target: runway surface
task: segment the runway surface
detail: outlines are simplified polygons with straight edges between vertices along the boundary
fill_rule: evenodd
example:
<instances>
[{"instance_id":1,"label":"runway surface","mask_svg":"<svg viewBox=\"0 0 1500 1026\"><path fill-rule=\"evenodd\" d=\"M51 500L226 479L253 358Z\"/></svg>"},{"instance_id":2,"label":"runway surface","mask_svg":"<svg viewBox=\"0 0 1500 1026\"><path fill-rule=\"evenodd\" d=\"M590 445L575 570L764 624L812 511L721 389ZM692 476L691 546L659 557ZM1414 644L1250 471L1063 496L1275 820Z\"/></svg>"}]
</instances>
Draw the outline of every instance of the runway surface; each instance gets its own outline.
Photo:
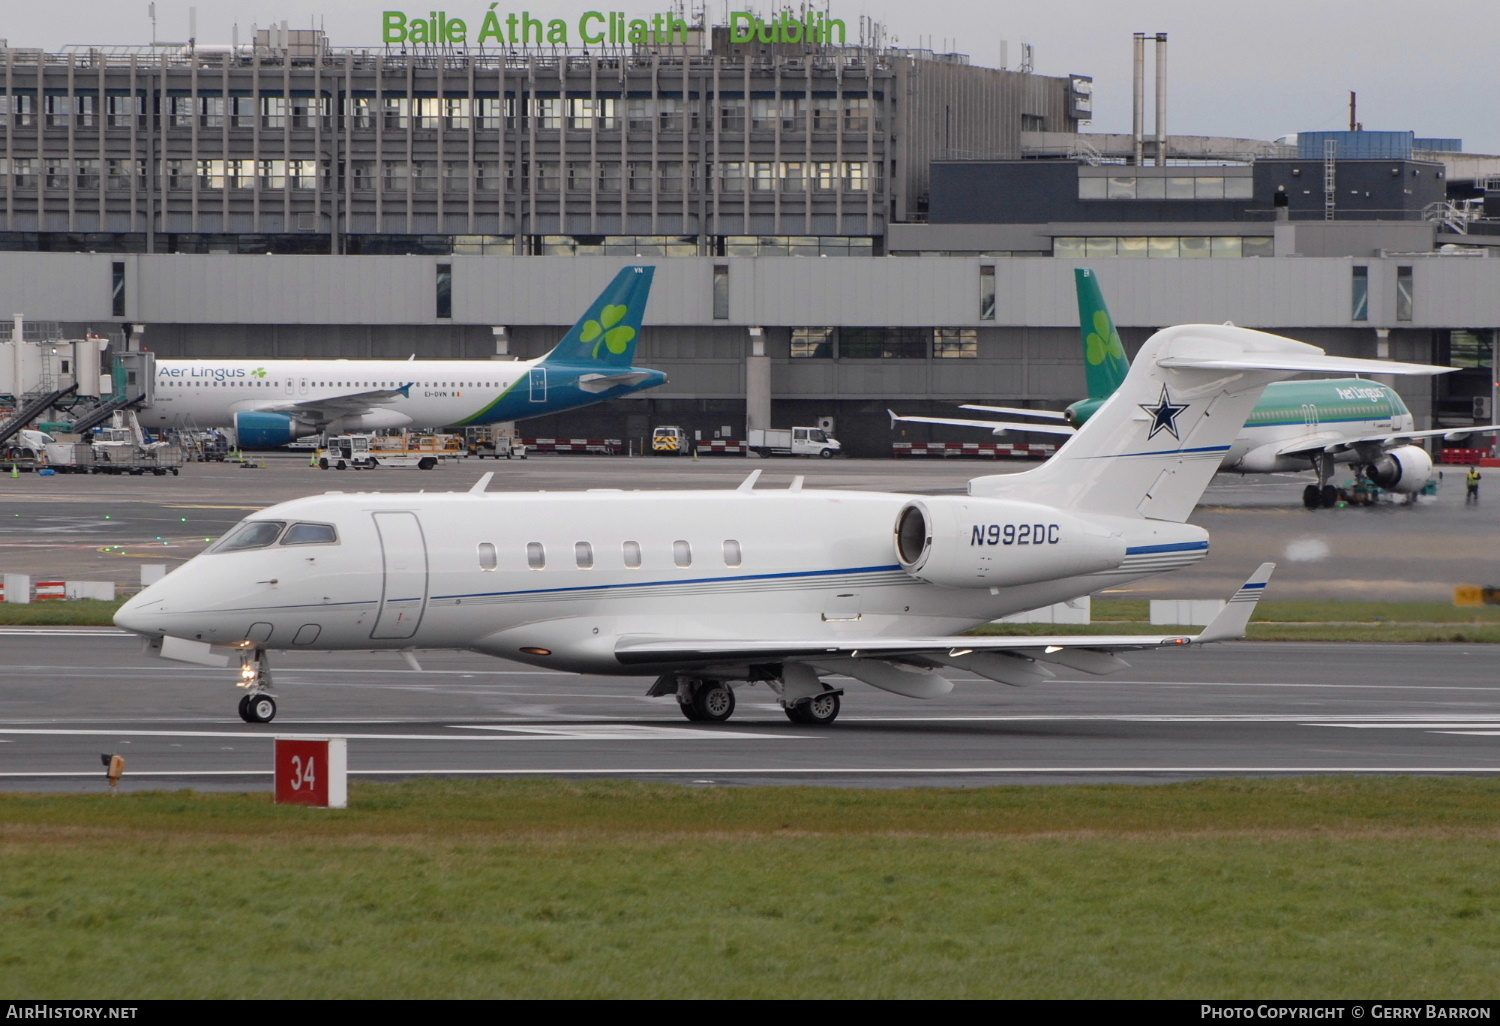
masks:
<instances>
[{"instance_id":1,"label":"runway surface","mask_svg":"<svg viewBox=\"0 0 1500 1026\"><path fill-rule=\"evenodd\" d=\"M828 729L793 726L763 687L743 687L734 719L720 726L688 723L670 699L646 699L643 678L576 677L461 653L422 653L422 672L413 671L392 654L288 655L274 665L281 712L271 725L245 725L235 715L234 671L185 666L146 658L137 640L106 629L0 629L0 790L94 792L106 790L99 754L124 754L129 762L123 789L270 789L271 739L279 735L348 737L351 777L377 779L438 774L461 776L601 776L723 785L982 786L1005 783L1154 783L1213 776L1331 773L1500 773L1500 681L1493 649L1462 645L1226 644L1203 649L1136 653L1130 670L1111 678L1066 678L1025 690L960 676L953 694L932 702L909 701L848 680L841 718Z\"/></svg>"},{"instance_id":2,"label":"runway surface","mask_svg":"<svg viewBox=\"0 0 1500 1026\"><path fill-rule=\"evenodd\" d=\"M244 516L274 502L327 490L438 491L467 490L484 471L494 471L494 491L735 487L755 468L763 471L758 488L783 488L802 475L807 487L962 494L970 477L1025 470L1038 464L1024 461L851 460L542 456L520 461L466 460L434 470L321 471L308 467L305 457L272 456L263 469L245 470L230 464L189 464L180 477L0 476L0 569L44 579L113 580L122 590L138 587L140 564L185 562ZM1301 507L1301 492L1310 475L1217 476L1190 521L1211 531L1210 556L1195 568L1128 586L1129 594L1144 597L1218 598L1229 595L1261 561L1278 562L1273 597L1448 601L1459 584L1500 585L1500 568L1484 540L1500 532L1500 481L1477 507L1464 505L1461 468L1447 468L1440 492L1415 504L1311 511Z\"/></svg>"}]
</instances>

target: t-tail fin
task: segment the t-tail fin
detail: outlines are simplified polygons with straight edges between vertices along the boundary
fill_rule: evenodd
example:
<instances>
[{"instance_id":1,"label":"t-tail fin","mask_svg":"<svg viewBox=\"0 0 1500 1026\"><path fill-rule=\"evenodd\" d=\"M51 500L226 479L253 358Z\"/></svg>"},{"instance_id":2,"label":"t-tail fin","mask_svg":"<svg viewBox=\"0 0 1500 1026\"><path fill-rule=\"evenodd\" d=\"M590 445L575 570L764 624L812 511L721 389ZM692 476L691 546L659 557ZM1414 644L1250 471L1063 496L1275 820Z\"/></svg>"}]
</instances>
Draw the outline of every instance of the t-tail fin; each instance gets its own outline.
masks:
<instances>
[{"instance_id":1,"label":"t-tail fin","mask_svg":"<svg viewBox=\"0 0 1500 1026\"><path fill-rule=\"evenodd\" d=\"M1446 368L1326 356L1321 349L1276 335L1228 325L1179 325L1157 332L1143 345L1122 385L1046 464L1024 473L976 478L969 483L970 494L1028 500L1075 510L1185 522L1267 385L1298 372L1438 374Z\"/></svg>"},{"instance_id":2,"label":"t-tail fin","mask_svg":"<svg viewBox=\"0 0 1500 1026\"><path fill-rule=\"evenodd\" d=\"M631 367L655 268L648 266L629 266L623 268L595 300L568 333L543 360L544 365Z\"/></svg>"},{"instance_id":3,"label":"t-tail fin","mask_svg":"<svg viewBox=\"0 0 1500 1026\"><path fill-rule=\"evenodd\" d=\"M1096 273L1089 269L1077 268L1074 273L1087 380L1088 398L1098 400L1106 399L1120 387L1129 372L1130 364L1103 296Z\"/></svg>"}]
</instances>

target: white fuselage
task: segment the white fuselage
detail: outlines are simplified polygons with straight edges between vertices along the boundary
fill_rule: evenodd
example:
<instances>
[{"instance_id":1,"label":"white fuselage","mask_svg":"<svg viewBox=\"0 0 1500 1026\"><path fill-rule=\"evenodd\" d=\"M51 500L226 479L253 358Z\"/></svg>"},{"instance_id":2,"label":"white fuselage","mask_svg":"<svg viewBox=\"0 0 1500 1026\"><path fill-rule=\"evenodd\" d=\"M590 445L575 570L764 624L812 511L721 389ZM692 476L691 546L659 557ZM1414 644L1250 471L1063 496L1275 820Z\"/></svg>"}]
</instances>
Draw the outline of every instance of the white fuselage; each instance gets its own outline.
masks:
<instances>
[{"instance_id":1,"label":"white fuselage","mask_svg":"<svg viewBox=\"0 0 1500 1026\"><path fill-rule=\"evenodd\" d=\"M474 417L519 382L538 361L252 360L183 360L157 359L153 405L139 413L140 423L149 427L173 427L189 422L200 428L233 427L234 414L379 390L400 389L410 384L409 394L371 404L410 417L410 427L422 429L459 424ZM547 400L545 388L536 398L539 409Z\"/></svg>"},{"instance_id":2,"label":"white fuselage","mask_svg":"<svg viewBox=\"0 0 1500 1026\"><path fill-rule=\"evenodd\" d=\"M741 491L446 494L326 494L272 506L249 520L333 525L338 542L204 553L124 606L116 621L132 630L219 645L253 644L273 650L464 648L576 672L656 673L650 665L623 669L613 654L620 638L841 638L953 634L1013 612L1043 606L1198 561L1207 551L1207 534L1193 525L1094 515L1089 525L1119 537L1125 557L1109 570L1012 587L941 587L903 571L895 554L893 528L910 495L819 491ZM950 543L969 546L974 528L959 524ZM1004 560L1010 551L997 546L993 558Z\"/></svg>"}]
</instances>

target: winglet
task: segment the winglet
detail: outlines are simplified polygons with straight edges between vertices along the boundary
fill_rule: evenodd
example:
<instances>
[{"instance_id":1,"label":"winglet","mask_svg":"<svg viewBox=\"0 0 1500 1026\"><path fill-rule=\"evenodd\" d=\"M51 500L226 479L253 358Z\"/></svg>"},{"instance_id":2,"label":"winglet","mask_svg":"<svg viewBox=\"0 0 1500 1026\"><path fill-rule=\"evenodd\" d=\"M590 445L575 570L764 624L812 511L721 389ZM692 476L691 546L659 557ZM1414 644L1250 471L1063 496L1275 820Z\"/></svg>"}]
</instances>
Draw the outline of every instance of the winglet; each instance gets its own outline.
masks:
<instances>
[{"instance_id":1,"label":"winglet","mask_svg":"<svg viewBox=\"0 0 1500 1026\"><path fill-rule=\"evenodd\" d=\"M494 476L494 471L490 471L483 474L473 486L469 490L469 494L480 494L484 493Z\"/></svg>"},{"instance_id":2,"label":"winglet","mask_svg":"<svg viewBox=\"0 0 1500 1026\"><path fill-rule=\"evenodd\" d=\"M1275 563L1263 563L1228 601L1224 608L1201 633L1192 639L1193 643L1198 644L1243 638L1250 618L1265 589L1275 567Z\"/></svg>"},{"instance_id":3,"label":"winglet","mask_svg":"<svg viewBox=\"0 0 1500 1026\"><path fill-rule=\"evenodd\" d=\"M410 390L413 386L415 382L409 382L397 389L404 398L410 398Z\"/></svg>"},{"instance_id":4,"label":"winglet","mask_svg":"<svg viewBox=\"0 0 1500 1026\"><path fill-rule=\"evenodd\" d=\"M887 412L891 420L891 428L894 430L896 424L901 418L891 410L888 409Z\"/></svg>"},{"instance_id":5,"label":"winglet","mask_svg":"<svg viewBox=\"0 0 1500 1026\"><path fill-rule=\"evenodd\" d=\"M748 477L735 490L745 492L752 491L755 485L762 473L762 469L756 469L750 473Z\"/></svg>"}]
</instances>

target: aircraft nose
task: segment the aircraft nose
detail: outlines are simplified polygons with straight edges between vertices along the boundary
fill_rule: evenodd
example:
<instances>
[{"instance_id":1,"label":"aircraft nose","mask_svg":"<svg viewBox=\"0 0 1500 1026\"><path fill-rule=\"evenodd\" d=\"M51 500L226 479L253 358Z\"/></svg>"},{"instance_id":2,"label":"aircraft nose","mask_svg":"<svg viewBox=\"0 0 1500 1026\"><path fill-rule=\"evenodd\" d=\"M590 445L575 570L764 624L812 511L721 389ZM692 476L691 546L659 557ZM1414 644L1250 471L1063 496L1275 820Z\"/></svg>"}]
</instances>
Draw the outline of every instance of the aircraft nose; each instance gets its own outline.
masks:
<instances>
[{"instance_id":1,"label":"aircraft nose","mask_svg":"<svg viewBox=\"0 0 1500 1026\"><path fill-rule=\"evenodd\" d=\"M132 598L119 608L114 616L115 625L126 630L142 634L160 633L160 628L152 624L152 614L162 612L163 603L160 598L151 594L153 589L149 588Z\"/></svg>"}]
</instances>

